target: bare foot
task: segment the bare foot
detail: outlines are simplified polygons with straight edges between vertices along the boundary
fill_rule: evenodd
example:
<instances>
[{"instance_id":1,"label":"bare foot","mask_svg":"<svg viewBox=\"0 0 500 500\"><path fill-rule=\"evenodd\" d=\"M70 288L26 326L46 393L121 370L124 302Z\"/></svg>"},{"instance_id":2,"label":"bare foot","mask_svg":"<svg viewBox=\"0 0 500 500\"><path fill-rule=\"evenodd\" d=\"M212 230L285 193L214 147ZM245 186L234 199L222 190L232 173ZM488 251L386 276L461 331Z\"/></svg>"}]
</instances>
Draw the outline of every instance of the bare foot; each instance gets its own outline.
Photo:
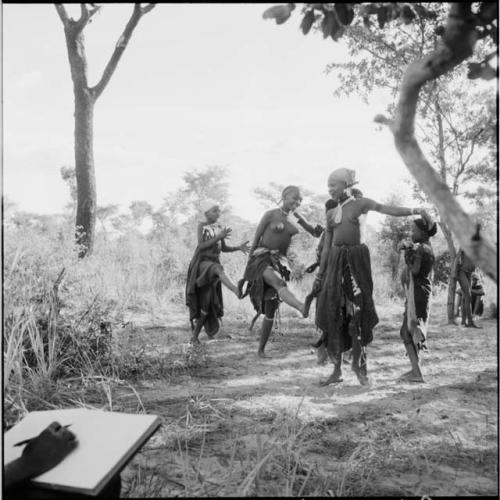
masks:
<instances>
[{"instance_id":1,"label":"bare foot","mask_svg":"<svg viewBox=\"0 0 500 500\"><path fill-rule=\"evenodd\" d=\"M364 374L358 369L354 367L352 367L353 370L357 378L361 385L367 385L369 384L369 380L367 376Z\"/></svg>"},{"instance_id":2,"label":"bare foot","mask_svg":"<svg viewBox=\"0 0 500 500\"><path fill-rule=\"evenodd\" d=\"M343 379L342 379L340 374L333 373L332 375L325 380L320 381L319 384L321 386L326 386L331 384L343 382Z\"/></svg>"},{"instance_id":3,"label":"bare foot","mask_svg":"<svg viewBox=\"0 0 500 500\"><path fill-rule=\"evenodd\" d=\"M258 351L257 354L260 358L266 359L270 359L273 357L271 356L270 356L263 351Z\"/></svg>"},{"instance_id":4,"label":"bare foot","mask_svg":"<svg viewBox=\"0 0 500 500\"><path fill-rule=\"evenodd\" d=\"M396 380L401 381L420 383L424 383L425 381L422 376L421 374L416 373L412 370L409 370L411 371L405 373L402 375Z\"/></svg>"}]
</instances>

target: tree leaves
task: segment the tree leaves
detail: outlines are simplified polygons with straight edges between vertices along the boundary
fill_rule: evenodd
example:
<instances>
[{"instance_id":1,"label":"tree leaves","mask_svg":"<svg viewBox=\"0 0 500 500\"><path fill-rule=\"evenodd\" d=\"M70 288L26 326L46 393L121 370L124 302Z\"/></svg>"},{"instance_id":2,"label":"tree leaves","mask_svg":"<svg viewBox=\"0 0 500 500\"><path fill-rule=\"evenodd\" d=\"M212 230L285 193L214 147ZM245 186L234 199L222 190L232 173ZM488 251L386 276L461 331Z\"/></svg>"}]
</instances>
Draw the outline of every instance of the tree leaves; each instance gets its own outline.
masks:
<instances>
[{"instance_id":1,"label":"tree leaves","mask_svg":"<svg viewBox=\"0 0 500 500\"><path fill-rule=\"evenodd\" d=\"M350 25L354 17L354 10L350 4L339 3L335 3L334 8L338 18L340 22L344 25Z\"/></svg>"},{"instance_id":2,"label":"tree leaves","mask_svg":"<svg viewBox=\"0 0 500 500\"><path fill-rule=\"evenodd\" d=\"M421 4L415 3L417 4L411 4L411 6L415 11L420 18L424 19L434 19L438 18L436 12L427 9Z\"/></svg>"},{"instance_id":3,"label":"tree leaves","mask_svg":"<svg viewBox=\"0 0 500 500\"><path fill-rule=\"evenodd\" d=\"M386 6L382 6L378 9L377 14L377 18L380 29L384 29L383 28L388 18L388 10Z\"/></svg>"},{"instance_id":4,"label":"tree leaves","mask_svg":"<svg viewBox=\"0 0 500 500\"><path fill-rule=\"evenodd\" d=\"M416 15L415 13L408 4L404 4L402 8L400 17L404 24L409 24L415 19Z\"/></svg>"},{"instance_id":5,"label":"tree leaves","mask_svg":"<svg viewBox=\"0 0 500 500\"><path fill-rule=\"evenodd\" d=\"M498 18L498 6L497 2L482 2L479 9L477 17L485 24L490 24L494 20Z\"/></svg>"},{"instance_id":6,"label":"tree leaves","mask_svg":"<svg viewBox=\"0 0 500 500\"><path fill-rule=\"evenodd\" d=\"M321 23L321 27L323 34L323 38L327 38L329 35L335 42L343 35L344 29L337 19L337 17L334 11L326 10L328 11L324 11L324 15L323 19Z\"/></svg>"},{"instance_id":7,"label":"tree leaves","mask_svg":"<svg viewBox=\"0 0 500 500\"><path fill-rule=\"evenodd\" d=\"M468 70L467 77L470 79L476 79L480 78L486 80L492 80L498 76L498 71L493 68L485 61L478 63L473 62L468 64Z\"/></svg>"},{"instance_id":8,"label":"tree leaves","mask_svg":"<svg viewBox=\"0 0 500 500\"><path fill-rule=\"evenodd\" d=\"M267 9L263 14L263 19L274 19L277 24L282 24L288 20L292 12L295 8L295 3L287 3L289 4L279 5L273 6Z\"/></svg>"},{"instance_id":9,"label":"tree leaves","mask_svg":"<svg viewBox=\"0 0 500 500\"><path fill-rule=\"evenodd\" d=\"M310 30L316 19L315 15L314 10L309 10L304 16L304 17L301 23L300 27L304 35L307 35Z\"/></svg>"}]
</instances>

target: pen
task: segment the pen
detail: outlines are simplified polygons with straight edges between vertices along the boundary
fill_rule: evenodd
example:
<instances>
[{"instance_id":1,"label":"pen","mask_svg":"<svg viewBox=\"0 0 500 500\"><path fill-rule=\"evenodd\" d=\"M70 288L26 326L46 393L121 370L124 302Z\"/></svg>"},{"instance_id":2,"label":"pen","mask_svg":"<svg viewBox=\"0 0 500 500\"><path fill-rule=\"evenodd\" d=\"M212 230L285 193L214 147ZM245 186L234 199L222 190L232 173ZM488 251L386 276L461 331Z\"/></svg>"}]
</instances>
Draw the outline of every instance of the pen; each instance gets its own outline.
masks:
<instances>
[{"instance_id":1,"label":"pen","mask_svg":"<svg viewBox=\"0 0 500 500\"><path fill-rule=\"evenodd\" d=\"M35 437L23 440L19 442L14 444L15 447L20 446L26 444L37 437L39 436L35 436ZM73 424L67 424L62 427L66 428L70 427Z\"/></svg>"}]
</instances>

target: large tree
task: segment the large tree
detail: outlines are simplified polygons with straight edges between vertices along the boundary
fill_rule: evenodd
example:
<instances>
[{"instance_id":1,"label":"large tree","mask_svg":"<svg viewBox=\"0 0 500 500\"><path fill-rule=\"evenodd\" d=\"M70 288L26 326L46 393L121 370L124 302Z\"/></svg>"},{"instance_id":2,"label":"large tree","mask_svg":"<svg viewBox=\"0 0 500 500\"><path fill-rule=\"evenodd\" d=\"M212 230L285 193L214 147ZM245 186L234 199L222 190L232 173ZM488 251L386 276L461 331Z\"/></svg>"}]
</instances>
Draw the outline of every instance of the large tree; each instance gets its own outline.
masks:
<instances>
[{"instance_id":1,"label":"large tree","mask_svg":"<svg viewBox=\"0 0 500 500\"><path fill-rule=\"evenodd\" d=\"M495 130L495 117L490 103L494 100L493 92L478 89L475 81L468 80L465 76L467 69L462 65L422 88L417 109L418 123L416 134L437 170L442 182L446 184L454 196L467 197L478 202L497 191L482 187L494 184L496 177L495 162L485 161L488 154L487 145L491 132ZM388 28L383 16L368 28L360 24L355 24L344 31L349 57L348 63L333 63L328 65L327 70L335 73L340 83L334 93L337 97L348 96L354 93L367 101L373 91L383 89L396 99L399 84L410 61L422 57L437 46L441 30L447 15L447 5L440 3L413 4L414 9L425 9L417 22L405 24L404 22L394 23ZM442 219L439 223L445 237L452 263L456 255L456 244L448 226ZM454 323L454 301L457 281L451 277L448 283L448 320ZM420 201L428 202L427 198L416 183L414 193ZM483 45L480 49L484 56L493 50L492 42ZM386 111L391 114L395 111L392 103Z\"/></svg>"},{"instance_id":2,"label":"large tree","mask_svg":"<svg viewBox=\"0 0 500 500\"><path fill-rule=\"evenodd\" d=\"M396 147L405 164L431 202L436 206L442 221L449 227L459 244L471 258L489 276L497 282L497 254L493 245L482 235L476 222L465 212L439 174L430 164L421 149L415 135L415 121L419 99L425 85L433 85L438 78L448 74L476 52L482 59L468 64L468 77L490 79L498 73L490 64L496 51L484 56L477 40L488 41L498 47L498 8L496 3L478 2L474 3L452 3L447 5L448 13L443 25L438 27L436 45L424 55L413 54L409 57L398 87L399 99L391 119L377 114L375 121L387 125L393 133ZM393 23L401 23L408 25L435 18L435 14L422 4L378 3L366 4L305 4L301 26L302 31L306 35L314 25L321 30L325 38L330 37L336 41L349 29L362 28L369 29L376 19L380 28ZM272 18L280 25L289 18L296 4L286 4L272 7L264 12L263 18Z\"/></svg>"},{"instance_id":3,"label":"large tree","mask_svg":"<svg viewBox=\"0 0 500 500\"><path fill-rule=\"evenodd\" d=\"M143 6L139 3L134 4L132 14L123 32L120 37L99 81L93 86L89 85L87 73L87 60L85 50L84 29L91 21L93 16L100 10L101 6L90 3L81 3L80 8L80 17L76 20L69 16L63 4L54 4L57 12L63 24L74 92L75 119L74 140L76 180L77 191L76 234L80 257L87 255L93 251L96 216L96 190L93 145L93 127L94 105L109 82L128 44L134 30L142 16L153 9L154 4L147 4Z\"/></svg>"}]
</instances>

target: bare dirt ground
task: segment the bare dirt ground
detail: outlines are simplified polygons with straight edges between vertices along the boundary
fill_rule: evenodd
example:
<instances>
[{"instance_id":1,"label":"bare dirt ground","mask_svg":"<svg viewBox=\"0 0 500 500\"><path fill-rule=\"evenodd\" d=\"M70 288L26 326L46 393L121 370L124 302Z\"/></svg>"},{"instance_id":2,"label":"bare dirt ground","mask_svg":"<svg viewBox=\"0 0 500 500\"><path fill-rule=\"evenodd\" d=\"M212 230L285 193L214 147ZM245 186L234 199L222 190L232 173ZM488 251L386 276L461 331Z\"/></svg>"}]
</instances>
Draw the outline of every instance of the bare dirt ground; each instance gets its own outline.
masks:
<instances>
[{"instance_id":1,"label":"bare dirt ground","mask_svg":"<svg viewBox=\"0 0 500 500\"><path fill-rule=\"evenodd\" d=\"M314 350L308 345L318 337L312 321L300 319L281 307L288 316L282 319L281 334L274 335L266 349L273 359L263 360L255 356L260 320L252 333L248 331L248 318L226 319L217 339L210 341L201 333L203 348L194 352L187 343L189 332L184 310L168 318L168 328L136 323L119 334L119 341L143 345L149 356L169 368L154 379L145 377L132 383L138 395L129 390L117 396L117 404L125 411L143 410L162 416L163 425L122 474L122 496L328 495L332 496L411 495L498 495L498 435L497 322L492 320L480 320L481 330L444 325L444 310L432 310L427 353L422 355L422 369L427 382L423 384L400 383L395 379L410 367L398 334L403 309L378 307L380 322L374 332L374 340L368 349L369 387L361 387L347 364L344 369L344 383L321 388L317 383L331 372L331 365L317 366Z\"/></svg>"}]
</instances>

